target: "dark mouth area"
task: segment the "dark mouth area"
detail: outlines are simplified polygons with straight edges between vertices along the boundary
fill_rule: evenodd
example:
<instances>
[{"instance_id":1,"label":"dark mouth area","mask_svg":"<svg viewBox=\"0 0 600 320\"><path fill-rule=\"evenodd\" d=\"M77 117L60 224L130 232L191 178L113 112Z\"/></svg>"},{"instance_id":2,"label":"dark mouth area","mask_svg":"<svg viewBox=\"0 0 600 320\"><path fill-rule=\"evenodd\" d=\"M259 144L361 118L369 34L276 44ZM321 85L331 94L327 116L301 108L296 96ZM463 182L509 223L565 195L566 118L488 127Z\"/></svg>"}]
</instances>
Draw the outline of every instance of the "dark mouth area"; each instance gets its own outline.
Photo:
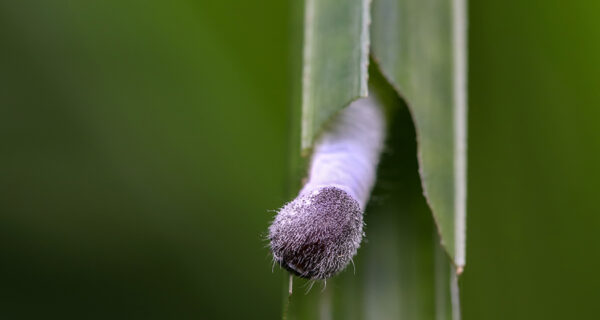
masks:
<instances>
[{"instance_id":1,"label":"dark mouth area","mask_svg":"<svg viewBox=\"0 0 600 320\"><path fill-rule=\"evenodd\" d=\"M280 265L285 269L295 275L299 277L307 279L311 279L315 277L316 273L315 272L307 271L304 266L294 263L291 261L281 260L283 261L279 261Z\"/></svg>"},{"instance_id":2,"label":"dark mouth area","mask_svg":"<svg viewBox=\"0 0 600 320\"><path fill-rule=\"evenodd\" d=\"M313 241L302 245L298 250L292 254L283 255L283 256L280 262L281 266L293 274L302 278L312 279L319 277L319 269L318 267L319 263L315 263L314 257L319 257L322 259L317 259L318 261L323 259L323 254L326 250L324 241L314 240Z\"/></svg>"},{"instance_id":3,"label":"dark mouth area","mask_svg":"<svg viewBox=\"0 0 600 320\"><path fill-rule=\"evenodd\" d=\"M301 278L310 279L323 278L322 269L320 268L321 264L327 260L324 254L326 251L326 243L320 239L313 239L313 241L307 242L297 247L296 250L289 250L285 252L279 252L279 254L274 254L274 257L277 263L282 267L291 273Z\"/></svg>"}]
</instances>

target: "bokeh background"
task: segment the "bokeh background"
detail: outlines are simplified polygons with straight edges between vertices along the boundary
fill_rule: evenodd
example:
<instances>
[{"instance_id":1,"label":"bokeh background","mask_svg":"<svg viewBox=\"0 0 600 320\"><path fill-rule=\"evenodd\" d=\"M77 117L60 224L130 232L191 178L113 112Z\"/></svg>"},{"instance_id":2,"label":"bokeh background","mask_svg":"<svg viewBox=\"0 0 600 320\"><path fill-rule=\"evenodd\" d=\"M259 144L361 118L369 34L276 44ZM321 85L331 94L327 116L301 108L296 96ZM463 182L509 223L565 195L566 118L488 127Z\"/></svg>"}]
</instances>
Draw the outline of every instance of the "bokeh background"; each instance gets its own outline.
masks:
<instances>
[{"instance_id":1,"label":"bokeh background","mask_svg":"<svg viewBox=\"0 0 600 320\"><path fill-rule=\"evenodd\" d=\"M0 0L0 317L6 319L62 318L67 319L272 319L280 317L282 271L273 272L263 236L274 210L286 200L285 180L288 149L289 106L292 99L293 16L298 7L291 1L196 0L146 1ZM509 0L505 1L470 1L470 66L468 246L467 268L461 280L463 319L593 319L599 314L600 284L600 212L597 195L600 185L600 1Z\"/></svg>"}]
</instances>

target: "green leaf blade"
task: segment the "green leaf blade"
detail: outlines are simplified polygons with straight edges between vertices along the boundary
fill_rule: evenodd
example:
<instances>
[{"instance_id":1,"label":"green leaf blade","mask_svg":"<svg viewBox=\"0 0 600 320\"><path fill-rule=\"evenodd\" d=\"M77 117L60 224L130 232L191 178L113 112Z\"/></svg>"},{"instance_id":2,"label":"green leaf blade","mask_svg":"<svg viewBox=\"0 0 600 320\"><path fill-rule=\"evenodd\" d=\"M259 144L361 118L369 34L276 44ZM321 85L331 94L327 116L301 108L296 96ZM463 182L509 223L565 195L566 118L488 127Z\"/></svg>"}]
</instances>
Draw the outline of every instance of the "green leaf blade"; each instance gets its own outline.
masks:
<instances>
[{"instance_id":1,"label":"green leaf blade","mask_svg":"<svg viewBox=\"0 0 600 320\"><path fill-rule=\"evenodd\" d=\"M302 77L302 123L301 146L304 151L309 148L325 123L338 111L358 98L367 96L368 67L369 57L369 0L334 1L330 0L306 0L305 7L305 24Z\"/></svg>"},{"instance_id":2,"label":"green leaf blade","mask_svg":"<svg viewBox=\"0 0 600 320\"><path fill-rule=\"evenodd\" d=\"M465 263L466 169L466 96L465 92L466 72L465 0L375 0L373 4L372 51L384 75L409 106L415 125L418 143L419 170L425 196L434 216L443 245L457 267L462 268Z\"/></svg>"}]
</instances>

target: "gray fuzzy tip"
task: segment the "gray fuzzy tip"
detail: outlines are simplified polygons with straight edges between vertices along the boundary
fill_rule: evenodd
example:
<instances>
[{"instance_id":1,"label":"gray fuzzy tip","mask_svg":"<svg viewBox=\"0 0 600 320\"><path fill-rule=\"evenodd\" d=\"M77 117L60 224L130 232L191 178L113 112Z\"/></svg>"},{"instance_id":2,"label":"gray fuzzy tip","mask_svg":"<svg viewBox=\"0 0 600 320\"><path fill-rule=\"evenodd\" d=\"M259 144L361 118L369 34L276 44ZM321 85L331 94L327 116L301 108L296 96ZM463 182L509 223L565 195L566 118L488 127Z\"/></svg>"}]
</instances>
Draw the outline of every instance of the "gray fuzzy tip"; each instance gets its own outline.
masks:
<instances>
[{"instance_id":1,"label":"gray fuzzy tip","mask_svg":"<svg viewBox=\"0 0 600 320\"><path fill-rule=\"evenodd\" d=\"M359 248L363 235L363 216L358 202L346 192L336 187L325 187L309 192L303 193L293 201L285 205L279 212L269 229L269 239L274 260L287 270L300 277L312 279L327 279L344 269L349 263Z\"/></svg>"}]
</instances>

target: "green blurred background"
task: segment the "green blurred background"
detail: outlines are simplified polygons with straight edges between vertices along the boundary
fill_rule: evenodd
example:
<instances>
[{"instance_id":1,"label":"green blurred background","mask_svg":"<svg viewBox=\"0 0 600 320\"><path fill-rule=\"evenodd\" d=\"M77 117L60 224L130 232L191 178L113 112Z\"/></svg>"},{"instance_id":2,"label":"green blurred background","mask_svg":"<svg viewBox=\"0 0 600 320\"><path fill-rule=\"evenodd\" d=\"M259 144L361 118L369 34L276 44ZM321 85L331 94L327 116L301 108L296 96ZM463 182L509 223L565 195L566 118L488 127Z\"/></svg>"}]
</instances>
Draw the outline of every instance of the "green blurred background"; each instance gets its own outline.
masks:
<instances>
[{"instance_id":1,"label":"green blurred background","mask_svg":"<svg viewBox=\"0 0 600 320\"><path fill-rule=\"evenodd\" d=\"M289 107L292 100L292 17L298 6L289 1L197 0L147 1L0 0L0 318L5 319L55 318L72 319L274 319L280 317L282 271L271 272L271 262L263 236L273 213L284 201ZM600 311L600 239L600 211L597 201L600 183L600 1L512 0L470 2L470 99L468 251L467 267L461 280L463 319L593 319Z\"/></svg>"}]
</instances>

